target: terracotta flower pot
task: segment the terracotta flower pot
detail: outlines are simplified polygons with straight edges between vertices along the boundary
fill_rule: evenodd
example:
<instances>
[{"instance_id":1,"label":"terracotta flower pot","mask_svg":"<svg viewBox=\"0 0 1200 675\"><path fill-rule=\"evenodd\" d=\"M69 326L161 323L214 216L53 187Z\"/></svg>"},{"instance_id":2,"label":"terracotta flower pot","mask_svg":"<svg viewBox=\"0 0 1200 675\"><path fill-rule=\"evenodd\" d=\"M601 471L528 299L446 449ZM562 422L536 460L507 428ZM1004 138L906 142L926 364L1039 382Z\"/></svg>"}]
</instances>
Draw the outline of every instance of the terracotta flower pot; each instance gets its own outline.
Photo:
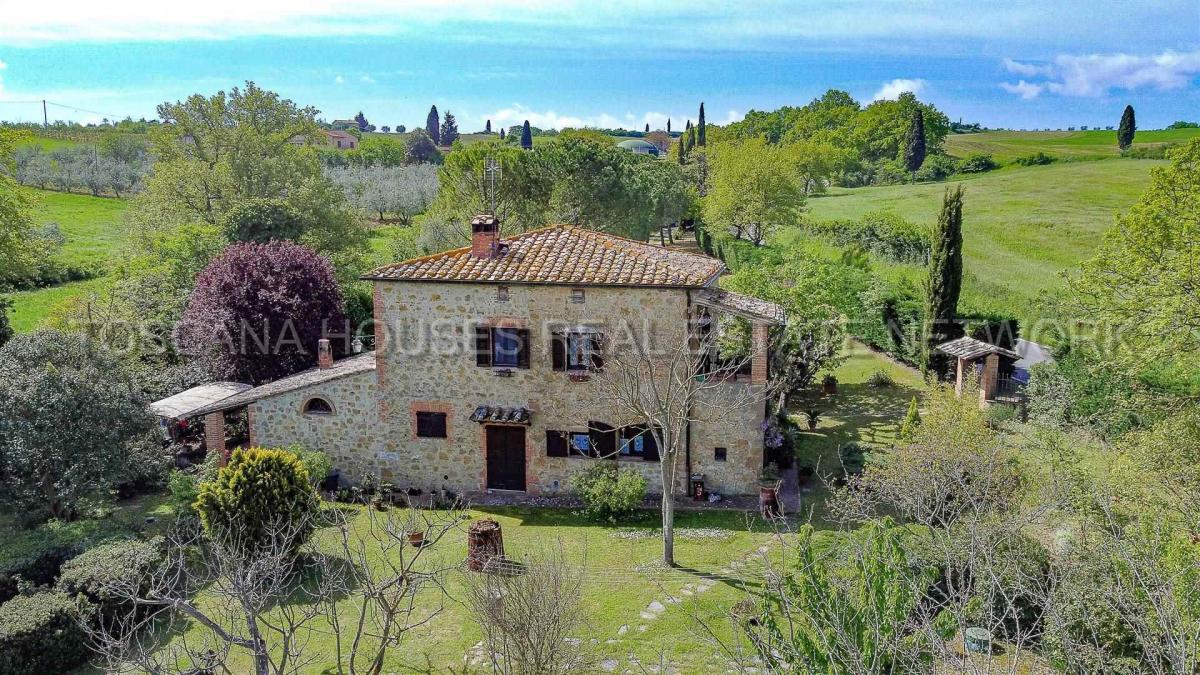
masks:
<instances>
[{"instance_id":1,"label":"terracotta flower pot","mask_svg":"<svg viewBox=\"0 0 1200 675\"><path fill-rule=\"evenodd\" d=\"M411 546L419 548L423 546L425 542L425 533L422 531L413 531L408 533L408 540Z\"/></svg>"}]
</instances>

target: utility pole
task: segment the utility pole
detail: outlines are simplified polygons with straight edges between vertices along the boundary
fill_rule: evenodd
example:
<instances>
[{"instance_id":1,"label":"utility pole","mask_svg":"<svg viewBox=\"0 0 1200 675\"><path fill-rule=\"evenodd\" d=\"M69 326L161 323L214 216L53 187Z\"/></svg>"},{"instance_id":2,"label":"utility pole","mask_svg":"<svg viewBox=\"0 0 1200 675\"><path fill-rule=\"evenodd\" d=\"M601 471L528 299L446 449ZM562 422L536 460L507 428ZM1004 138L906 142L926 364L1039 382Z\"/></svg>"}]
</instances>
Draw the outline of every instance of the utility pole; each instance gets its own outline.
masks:
<instances>
[{"instance_id":1,"label":"utility pole","mask_svg":"<svg viewBox=\"0 0 1200 675\"><path fill-rule=\"evenodd\" d=\"M42 101L43 106L43 110L44 128L48 128L48 123L47 106L45 98Z\"/></svg>"}]
</instances>

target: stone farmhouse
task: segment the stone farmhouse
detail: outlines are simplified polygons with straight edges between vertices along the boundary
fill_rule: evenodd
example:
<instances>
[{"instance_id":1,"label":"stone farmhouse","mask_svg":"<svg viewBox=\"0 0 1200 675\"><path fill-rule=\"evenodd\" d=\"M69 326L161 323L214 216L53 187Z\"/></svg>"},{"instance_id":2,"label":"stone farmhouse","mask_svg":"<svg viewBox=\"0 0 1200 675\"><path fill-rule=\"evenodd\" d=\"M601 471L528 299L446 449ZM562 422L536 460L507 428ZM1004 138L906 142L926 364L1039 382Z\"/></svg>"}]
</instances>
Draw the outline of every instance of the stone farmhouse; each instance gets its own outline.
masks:
<instances>
[{"instance_id":1,"label":"stone farmhouse","mask_svg":"<svg viewBox=\"0 0 1200 675\"><path fill-rule=\"evenodd\" d=\"M404 488L447 489L462 493L499 489L547 496L567 490L569 476L602 456L645 474L653 492L658 489L658 455L653 435L630 419L617 419L601 399L597 370L605 368L607 339L624 323L664 344L689 344L689 332L718 316L737 316L750 325L754 351L747 368L710 389L699 405L719 406L724 401L754 401L711 420L689 422L678 491L686 494L691 474L704 474L705 489L729 495L756 493L764 459L765 397L735 396L767 387L767 329L784 321L777 305L717 289L716 282L726 268L717 259L566 225L552 226L501 239L497 218L481 215L472 221L473 245L378 268L364 277L374 288L375 349L335 361L323 339L315 368L259 387L219 386L210 401L173 415L205 416L209 449L224 449L223 411L247 409L250 445L299 446L328 452L341 476L355 482L367 476Z\"/></svg>"}]
</instances>

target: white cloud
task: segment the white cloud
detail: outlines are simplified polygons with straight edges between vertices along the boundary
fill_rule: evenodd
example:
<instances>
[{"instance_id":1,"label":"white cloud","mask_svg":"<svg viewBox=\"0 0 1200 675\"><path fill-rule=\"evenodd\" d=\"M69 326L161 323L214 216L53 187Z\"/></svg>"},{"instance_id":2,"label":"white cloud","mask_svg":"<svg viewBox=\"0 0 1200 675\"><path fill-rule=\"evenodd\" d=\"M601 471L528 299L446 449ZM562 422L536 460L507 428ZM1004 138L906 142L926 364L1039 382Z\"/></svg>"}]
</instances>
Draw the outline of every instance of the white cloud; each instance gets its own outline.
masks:
<instances>
[{"instance_id":1,"label":"white cloud","mask_svg":"<svg viewBox=\"0 0 1200 675\"><path fill-rule=\"evenodd\" d=\"M873 95L873 100L893 100L898 98L902 93L909 92L919 96L924 91L928 84L924 79L914 78L897 78L883 84L879 90Z\"/></svg>"},{"instance_id":2,"label":"white cloud","mask_svg":"<svg viewBox=\"0 0 1200 675\"><path fill-rule=\"evenodd\" d=\"M728 125L739 121L744 118L744 114L732 109L730 109L723 120L715 122L713 123L720 125Z\"/></svg>"},{"instance_id":3,"label":"white cloud","mask_svg":"<svg viewBox=\"0 0 1200 675\"><path fill-rule=\"evenodd\" d=\"M1005 82L1000 84L1001 88L1010 93L1016 94L1026 101L1037 97L1046 88L1042 85L1027 82L1022 78L1018 83L1014 84Z\"/></svg>"},{"instance_id":4,"label":"white cloud","mask_svg":"<svg viewBox=\"0 0 1200 675\"><path fill-rule=\"evenodd\" d=\"M1040 65L1015 61L1010 58L1003 59L1003 67L1009 72L1026 77L1033 77L1052 74L1054 67L1049 65Z\"/></svg>"},{"instance_id":5,"label":"white cloud","mask_svg":"<svg viewBox=\"0 0 1200 675\"><path fill-rule=\"evenodd\" d=\"M371 76L366 74L362 74L359 78L361 82L368 84L375 84L376 80Z\"/></svg>"},{"instance_id":6,"label":"white cloud","mask_svg":"<svg viewBox=\"0 0 1200 675\"><path fill-rule=\"evenodd\" d=\"M344 83L344 77L341 75L337 75L334 79L334 83L340 85Z\"/></svg>"},{"instance_id":7,"label":"white cloud","mask_svg":"<svg viewBox=\"0 0 1200 675\"><path fill-rule=\"evenodd\" d=\"M1028 82L1022 79L1016 85L1004 83L1001 87L1026 99L1032 98L1044 91L1075 97L1100 97L1115 89L1132 90L1142 88L1152 88L1166 91L1185 87L1200 74L1200 51L1176 52L1168 50L1156 55L1136 55L1121 53L1074 55L1064 54L1056 57L1051 65L1039 66L1005 59L1004 67L1011 72L1021 75L1045 77L1044 81Z\"/></svg>"},{"instance_id":8,"label":"white cloud","mask_svg":"<svg viewBox=\"0 0 1200 675\"><path fill-rule=\"evenodd\" d=\"M0 70L3 70L7 68L7 63L2 60L0 60Z\"/></svg>"},{"instance_id":9,"label":"white cloud","mask_svg":"<svg viewBox=\"0 0 1200 675\"><path fill-rule=\"evenodd\" d=\"M688 116L657 111L649 111L641 114L631 112L619 115L604 112L587 115L563 114L553 110L535 111L517 102L509 106L479 117L480 126L486 118L491 120L495 128L519 125L528 119L531 125L545 129L584 128L622 128L632 130L643 130L647 124L654 130L666 129L667 120L671 118L674 131L682 129ZM712 121L718 124L726 124L742 119L742 114L730 109L724 121Z\"/></svg>"}]
</instances>

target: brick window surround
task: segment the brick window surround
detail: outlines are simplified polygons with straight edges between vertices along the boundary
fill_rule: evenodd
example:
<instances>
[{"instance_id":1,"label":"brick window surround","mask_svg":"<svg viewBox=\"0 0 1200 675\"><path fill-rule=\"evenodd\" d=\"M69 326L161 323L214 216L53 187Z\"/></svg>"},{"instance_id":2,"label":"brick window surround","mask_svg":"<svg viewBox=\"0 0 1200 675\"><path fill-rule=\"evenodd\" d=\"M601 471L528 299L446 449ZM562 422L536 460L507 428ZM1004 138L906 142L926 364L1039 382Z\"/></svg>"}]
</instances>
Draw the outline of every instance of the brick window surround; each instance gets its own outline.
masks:
<instances>
[{"instance_id":1,"label":"brick window surround","mask_svg":"<svg viewBox=\"0 0 1200 675\"><path fill-rule=\"evenodd\" d=\"M409 404L410 432L410 440L452 441L454 432L454 414L452 405L445 401L415 401ZM446 438L434 437L423 437L417 435L418 425L417 412L429 412L446 414Z\"/></svg>"}]
</instances>

